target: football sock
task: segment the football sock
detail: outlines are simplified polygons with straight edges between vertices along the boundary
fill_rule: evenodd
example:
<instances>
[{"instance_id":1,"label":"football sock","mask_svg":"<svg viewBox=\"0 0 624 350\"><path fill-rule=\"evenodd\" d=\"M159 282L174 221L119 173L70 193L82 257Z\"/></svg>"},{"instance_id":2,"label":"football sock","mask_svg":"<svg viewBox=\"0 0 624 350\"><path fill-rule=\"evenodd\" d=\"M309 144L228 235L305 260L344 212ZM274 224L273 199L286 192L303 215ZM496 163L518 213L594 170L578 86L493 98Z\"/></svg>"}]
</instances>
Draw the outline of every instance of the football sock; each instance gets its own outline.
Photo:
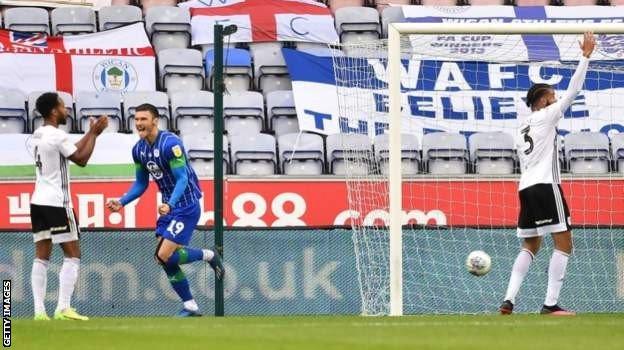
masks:
<instances>
[{"instance_id":1,"label":"football sock","mask_svg":"<svg viewBox=\"0 0 624 350\"><path fill-rule=\"evenodd\" d=\"M557 304L562 285L564 280L567 264L569 259L569 255L565 253L555 249L552 255L549 266L548 275L548 286L544 305L549 306L553 306Z\"/></svg>"},{"instance_id":2,"label":"football sock","mask_svg":"<svg viewBox=\"0 0 624 350\"><path fill-rule=\"evenodd\" d=\"M508 300L515 304L515 299L518 293L522 283L525 277L528 272L530 265L534 258L534 255L530 251L526 249L522 249L518 255L513 265L507 291L504 300Z\"/></svg>"},{"instance_id":3,"label":"football sock","mask_svg":"<svg viewBox=\"0 0 624 350\"><path fill-rule=\"evenodd\" d=\"M47 273L49 262L46 260L35 258L33 262L31 276L31 284L34 301L34 310L35 314L41 314L46 313L45 306L45 299L47 284Z\"/></svg>"},{"instance_id":4,"label":"football sock","mask_svg":"<svg viewBox=\"0 0 624 350\"><path fill-rule=\"evenodd\" d=\"M179 265L172 266L168 265L163 265L163 268L168 277L170 283L173 289L183 302L189 301L193 299L190 289L189 283L184 273L181 269Z\"/></svg>"},{"instance_id":5,"label":"football sock","mask_svg":"<svg viewBox=\"0 0 624 350\"><path fill-rule=\"evenodd\" d=\"M176 249L167 262L167 265L181 265L191 263L197 261L203 260L210 261L214 255L213 251L207 250L198 249L190 247L182 247L177 249Z\"/></svg>"},{"instance_id":6,"label":"football sock","mask_svg":"<svg viewBox=\"0 0 624 350\"><path fill-rule=\"evenodd\" d=\"M59 275L59 289L58 302L56 310L61 311L70 307L71 298L73 293L78 276L80 260L79 258L71 258L65 257Z\"/></svg>"}]
</instances>

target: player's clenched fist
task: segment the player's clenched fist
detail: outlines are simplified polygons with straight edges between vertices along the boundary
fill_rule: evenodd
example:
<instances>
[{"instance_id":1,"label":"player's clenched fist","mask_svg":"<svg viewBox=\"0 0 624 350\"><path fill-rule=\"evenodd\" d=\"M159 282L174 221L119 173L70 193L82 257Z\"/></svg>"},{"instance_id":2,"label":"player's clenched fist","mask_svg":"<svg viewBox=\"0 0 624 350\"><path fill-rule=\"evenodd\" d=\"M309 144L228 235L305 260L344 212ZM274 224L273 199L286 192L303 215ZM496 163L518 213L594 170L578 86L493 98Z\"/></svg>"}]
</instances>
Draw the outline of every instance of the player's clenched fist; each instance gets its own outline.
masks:
<instances>
[{"instance_id":1,"label":"player's clenched fist","mask_svg":"<svg viewBox=\"0 0 624 350\"><path fill-rule=\"evenodd\" d=\"M113 212L117 212L120 211L123 206L120 201L112 199L106 203L106 207Z\"/></svg>"},{"instance_id":2,"label":"player's clenched fist","mask_svg":"<svg viewBox=\"0 0 624 350\"><path fill-rule=\"evenodd\" d=\"M170 206L169 205L165 203L166 204L162 204L158 207L158 211L160 215L165 215L169 214L170 210Z\"/></svg>"}]
</instances>

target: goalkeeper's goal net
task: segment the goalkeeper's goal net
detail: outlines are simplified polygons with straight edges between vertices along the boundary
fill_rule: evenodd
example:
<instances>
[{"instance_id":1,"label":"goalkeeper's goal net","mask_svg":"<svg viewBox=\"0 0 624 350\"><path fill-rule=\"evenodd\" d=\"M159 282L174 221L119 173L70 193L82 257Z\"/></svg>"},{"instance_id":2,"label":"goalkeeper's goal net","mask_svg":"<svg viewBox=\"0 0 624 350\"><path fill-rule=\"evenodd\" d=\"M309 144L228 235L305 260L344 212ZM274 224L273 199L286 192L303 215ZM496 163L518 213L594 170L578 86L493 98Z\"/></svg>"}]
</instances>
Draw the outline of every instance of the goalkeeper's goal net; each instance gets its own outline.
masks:
<instances>
[{"instance_id":1,"label":"goalkeeper's goal net","mask_svg":"<svg viewBox=\"0 0 624 350\"><path fill-rule=\"evenodd\" d=\"M388 25L389 40L342 45L342 54L335 54L333 60L338 96L344 171L347 180L363 315L396 315L420 313L470 313L495 312L503 298L514 259L521 245L515 231L519 208L517 184L520 175L516 148L519 120L531 112L523 101L532 83L552 84L558 96L565 91L581 54L579 42L584 31L595 31L597 42L584 87L558 126L560 144L559 161L563 177L562 187L571 210L575 247L560 300L564 306L582 312L624 312L624 214L616 208L624 199L624 154L621 149L624 132L624 38L623 24L433 24L404 23ZM544 301L552 240L547 236L517 298L518 312L537 312ZM471 276L465 269L466 256L473 250L483 250L492 257L492 272L482 277Z\"/></svg>"}]
</instances>

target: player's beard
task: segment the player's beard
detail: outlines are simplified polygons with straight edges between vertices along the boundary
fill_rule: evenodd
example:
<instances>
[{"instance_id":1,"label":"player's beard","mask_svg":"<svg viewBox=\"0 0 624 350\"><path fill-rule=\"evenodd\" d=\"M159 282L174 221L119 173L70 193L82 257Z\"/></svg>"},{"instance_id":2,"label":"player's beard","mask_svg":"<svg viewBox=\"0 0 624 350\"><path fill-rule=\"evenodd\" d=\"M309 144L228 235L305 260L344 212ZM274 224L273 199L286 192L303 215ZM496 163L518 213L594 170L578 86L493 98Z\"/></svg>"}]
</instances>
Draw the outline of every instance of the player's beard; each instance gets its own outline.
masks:
<instances>
[{"instance_id":1,"label":"player's beard","mask_svg":"<svg viewBox=\"0 0 624 350\"><path fill-rule=\"evenodd\" d=\"M67 123L67 118L66 116L64 117L59 119L58 122L59 125L66 125Z\"/></svg>"}]
</instances>

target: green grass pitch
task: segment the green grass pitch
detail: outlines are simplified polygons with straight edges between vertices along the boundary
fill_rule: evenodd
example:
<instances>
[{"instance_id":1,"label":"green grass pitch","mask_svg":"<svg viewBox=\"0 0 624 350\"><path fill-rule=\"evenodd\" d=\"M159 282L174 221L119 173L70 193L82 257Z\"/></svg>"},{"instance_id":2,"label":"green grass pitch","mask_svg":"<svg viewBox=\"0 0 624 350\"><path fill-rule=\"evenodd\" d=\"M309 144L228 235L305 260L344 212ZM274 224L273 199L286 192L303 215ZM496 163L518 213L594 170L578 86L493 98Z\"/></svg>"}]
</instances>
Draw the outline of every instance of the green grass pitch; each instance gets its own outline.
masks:
<instances>
[{"instance_id":1,"label":"green grass pitch","mask_svg":"<svg viewBox=\"0 0 624 350\"><path fill-rule=\"evenodd\" d=\"M624 314L585 314L569 318L534 315L422 316L384 317L330 316L288 317L233 317L219 318L207 317L188 319L162 318L96 318L86 322L64 321L37 322L24 319L14 319L12 326L12 349L112 349L150 350L163 349L189 350L194 349L298 349L330 350L335 349L506 349L576 349L591 350L624 349Z\"/></svg>"}]
</instances>

